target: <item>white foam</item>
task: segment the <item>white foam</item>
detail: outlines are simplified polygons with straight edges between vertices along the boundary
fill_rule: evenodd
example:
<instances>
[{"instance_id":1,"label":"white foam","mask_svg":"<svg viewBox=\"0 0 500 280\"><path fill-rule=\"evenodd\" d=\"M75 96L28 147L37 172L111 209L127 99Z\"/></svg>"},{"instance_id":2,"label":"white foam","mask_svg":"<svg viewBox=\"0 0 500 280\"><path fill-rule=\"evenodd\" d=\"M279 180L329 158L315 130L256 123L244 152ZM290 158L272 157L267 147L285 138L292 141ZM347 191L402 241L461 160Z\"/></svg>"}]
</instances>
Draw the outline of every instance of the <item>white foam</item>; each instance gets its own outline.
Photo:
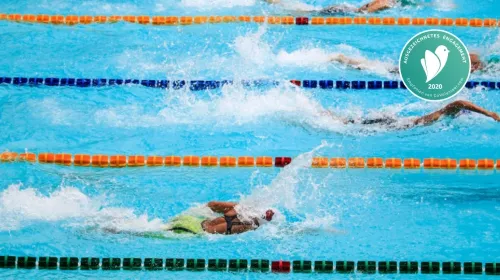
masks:
<instances>
[{"instance_id":1,"label":"white foam","mask_svg":"<svg viewBox=\"0 0 500 280\"><path fill-rule=\"evenodd\" d=\"M310 167L313 157L318 155L319 150L332 145L324 142L310 152L304 153L293 159L292 163L284 168L272 181L269 185L255 185L250 195L242 195L239 204L236 209L243 219L247 219L260 216L268 209L272 209L276 213L272 222L264 228L265 234L276 236L286 235L309 231L315 231L322 230L335 231L334 224L338 222L338 215L330 210L324 211L320 205L323 197L322 193L325 189L330 178L326 178L318 182L310 174ZM292 223L286 221L291 219L296 220ZM281 213L286 213L286 217Z\"/></svg>"},{"instance_id":2,"label":"white foam","mask_svg":"<svg viewBox=\"0 0 500 280\"><path fill-rule=\"evenodd\" d=\"M106 231L120 232L124 231L129 232L146 232L159 231L164 223L159 219L149 219L146 214L136 215L133 209L118 207L106 207L106 197L89 197L77 189L72 187L62 187L47 195L43 195L33 188L25 188L20 184L13 184L0 193L0 230L15 230L29 225L33 222L46 222L69 221L69 225L76 227L95 228Z\"/></svg>"},{"instance_id":3,"label":"white foam","mask_svg":"<svg viewBox=\"0 0 500 280\"><path fill-rule=\"evenodd\" d=\"M389 72L396 67L395 62L389 59L381 60L369 59L365 56L357 49L349 45L343 44L332 46L328 49L323 48L309 44L297 50L273 49L276 45L276 38L273 38L273 43L266 42L263 37L266 31L265 26L261 26L257 32L250 32L236 38L233 48L245 63L251 64L260 71L278 66L291 66L302 67L306 66L314 70L324 71L322 72L330 71L329 67L334 68L347 69L352 68L331 60L341 54L361 62L356 67L361 69L367 72L390 78L394 78L395 74Z\"/></svg>"},{"instance_id":4,"label":"white foam","mask_svg":"<svg viewBox=\"0 0 500 280\"><path fill-rule=\"evenodd\" d=\"M205 10L225 8L238 7L245 7L252 6L256 4L256 0L181 0L181 5L185 7L197 8L201 10Z\"/></svg>"},{"instance_id":5,"label":"white foam","mask_svg":"<svg viewBox=\"0 0 500 280\"><path fill-rule=\"evenodd\" d=\"M456 7L456 5L453 0L434 0L433 3L433 4L439 12L440 11L450 11L455 9Z\"/></svg>"}]
</instances>

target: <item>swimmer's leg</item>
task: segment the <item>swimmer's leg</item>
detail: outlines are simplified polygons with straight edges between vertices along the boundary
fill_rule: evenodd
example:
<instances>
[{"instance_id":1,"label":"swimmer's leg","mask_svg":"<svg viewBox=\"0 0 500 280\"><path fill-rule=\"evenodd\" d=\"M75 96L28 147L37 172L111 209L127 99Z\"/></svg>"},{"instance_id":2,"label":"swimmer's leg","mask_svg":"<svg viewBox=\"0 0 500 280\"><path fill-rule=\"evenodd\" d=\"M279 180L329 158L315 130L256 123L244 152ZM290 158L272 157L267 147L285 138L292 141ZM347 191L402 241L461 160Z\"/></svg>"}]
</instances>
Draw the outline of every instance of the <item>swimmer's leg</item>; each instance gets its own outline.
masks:
<instances>
[{"instance_id":1,"label":"swimmer's leg","mask_svg":"<svg viewBox=\"0 0 500 280\"><path fill-rule=\"evenodd\" d=\"M438 120L442 115L447 116L456 117L461 110L465 110L481 114L492 118L497 121L500 121L500 117L495 113L487 110L472 103L467 101L459 100L460 101L455 101L449 104L443 108L437 111L422 117L417 118L414 122L415 125L428 125L432 124Z\"/></svg>"}]
</instances>

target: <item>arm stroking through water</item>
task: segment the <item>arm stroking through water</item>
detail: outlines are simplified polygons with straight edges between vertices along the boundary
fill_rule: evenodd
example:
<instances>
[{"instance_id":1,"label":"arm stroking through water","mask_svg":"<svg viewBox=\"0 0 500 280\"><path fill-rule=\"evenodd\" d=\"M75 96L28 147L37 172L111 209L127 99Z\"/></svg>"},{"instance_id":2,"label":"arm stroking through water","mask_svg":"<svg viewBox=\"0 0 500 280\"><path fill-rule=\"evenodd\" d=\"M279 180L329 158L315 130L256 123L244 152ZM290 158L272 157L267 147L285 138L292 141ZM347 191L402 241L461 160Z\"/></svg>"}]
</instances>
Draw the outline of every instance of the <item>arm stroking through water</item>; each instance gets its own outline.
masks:
<instances>
[{"instance_id":1,"label":"arm stroking through water","mask_svg":"<svg viewBox=\"0 0 500 280\"><path fill-rule=\"evenodd\" d=\"M459 100L460 101L455 101L449 104L443 108L437 111L421 117L415 119L414 124L417 125L428 125L432 124L438 120L439 120L442 115L447 116L456 117L459 112L463 110L474 112L490 117L497 121L500 121L500 117L495 113L487 110L472 103L467 101Z\"/></svg>"}]
</instances>

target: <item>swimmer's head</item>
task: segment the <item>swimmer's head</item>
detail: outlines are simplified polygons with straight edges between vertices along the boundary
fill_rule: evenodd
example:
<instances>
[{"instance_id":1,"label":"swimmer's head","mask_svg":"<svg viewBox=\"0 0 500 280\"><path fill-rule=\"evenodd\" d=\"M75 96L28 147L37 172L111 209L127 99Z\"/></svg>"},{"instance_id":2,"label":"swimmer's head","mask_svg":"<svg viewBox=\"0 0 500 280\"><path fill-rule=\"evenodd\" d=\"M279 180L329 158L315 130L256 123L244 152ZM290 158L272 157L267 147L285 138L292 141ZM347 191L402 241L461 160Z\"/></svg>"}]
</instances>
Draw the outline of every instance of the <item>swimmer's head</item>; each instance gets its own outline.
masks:
<instances>
[{"instance_id":1,"label":"swimmer's head","mask_svg":"<svg viewBox=\"0 0 500 280\"><path fill-rule=\"evenodd\" d=\"M469 56L470 56L471 66L471 73L478 70L482 70L484 68L484 64L481 60L478 55L474 53L470 53Z\"/></svg>"},{"instance_id":2,"label":"swimmer's head","mask_svg":"<svg viewBox=\"0 0 500 280\"><path fill-rule=\"evenodd\" d=\"M264 219L268 221L271 221L274 215L274 212L270 209L269 209L265 212L265 216Z\"/></svg>"}]
</instances>

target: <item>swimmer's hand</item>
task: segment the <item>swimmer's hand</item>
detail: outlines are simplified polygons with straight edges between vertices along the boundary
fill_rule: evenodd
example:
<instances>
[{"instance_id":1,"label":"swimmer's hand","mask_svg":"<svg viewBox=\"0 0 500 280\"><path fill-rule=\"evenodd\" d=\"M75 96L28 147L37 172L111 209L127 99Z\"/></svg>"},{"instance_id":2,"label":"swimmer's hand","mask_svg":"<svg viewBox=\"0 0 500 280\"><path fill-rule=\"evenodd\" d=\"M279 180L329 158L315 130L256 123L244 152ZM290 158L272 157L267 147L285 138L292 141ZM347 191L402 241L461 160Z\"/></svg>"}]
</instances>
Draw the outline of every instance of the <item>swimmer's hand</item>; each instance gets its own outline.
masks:
<instances>
[{"instance_id":1,"label":"swimmer's hand","mask_svg":"<svg viewBox=\"0 0 500 280\"><path fill-rule=\"evenodd\" d=\"M487 115L490 117L495 120L495 121L500 122L500 117L497 113L493 112L491 112Z\"/></svg>"}]
</instances>

